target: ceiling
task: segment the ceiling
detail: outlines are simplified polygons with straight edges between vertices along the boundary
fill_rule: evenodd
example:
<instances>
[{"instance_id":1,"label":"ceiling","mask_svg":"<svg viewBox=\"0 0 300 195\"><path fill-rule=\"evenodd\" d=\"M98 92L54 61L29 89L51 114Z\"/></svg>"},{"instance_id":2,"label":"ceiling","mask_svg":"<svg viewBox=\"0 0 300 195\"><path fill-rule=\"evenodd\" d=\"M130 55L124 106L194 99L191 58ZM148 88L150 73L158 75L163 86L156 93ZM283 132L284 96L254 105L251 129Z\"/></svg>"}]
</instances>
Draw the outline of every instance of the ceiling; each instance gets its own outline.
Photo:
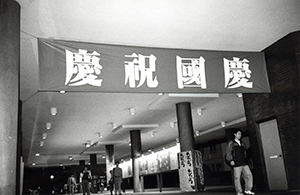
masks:
<instances>
[{"instance_id":1,"label":"ceiling","mask_svg":"<svg viewBox=\"0 0 300 195\"><path fill-rule=\"evenodd\" d=\"M225 120L227 127L238 127L246 130L244 109L242 99L233 94L197 94L192 96L188 94L181 97L169 95L122 93L89 93L69 92L62 94L55 92L39 92L38 73L39 68L38 61L37 38L50 38L75 41L153 47L213 50L240 51L261 51L283 37L292 32L300 30L300 0L263 0L242 1L230 0L225 1L213 0L200 0L196 1L186 0L125 0L31 0L25 1L17 0L21 7L21 41L20 98L23 103L22 113L23 151L25 166L30 166L34 161L38 167L79 164L79 160L89 161L89 154L97 154L97 163L104 163L105 145L114 144L115 159L130 158L130 148L127 144L130 140L130 130L141 129L142 149L145 153L149 149L154 150L175 142L179 134L176 126L172 128L169 123L176 121L176 103L186 101L191 102L194 131L201 134L195 137L196 143L203 143L210 140L225 137L224 130L219 123ZM58 112L57 116L51 116L49 112L51 107L56 107ZM129 108L136 108L136 116L129 115ZM199 116L196 112L197 108L203 108L203 115ZM90 141L94 146L87 149L84 144ZM45 123L51 123L51 129L45 129ZM47 138L42 140L42 133L47 133ZM114 131L113 123L119 131ZM40 147L40 141L44 141L44 145ZM71 162L69 156L74 158ZM37 151L41 156L36 156Z\"/></svg>"}]
</instances>

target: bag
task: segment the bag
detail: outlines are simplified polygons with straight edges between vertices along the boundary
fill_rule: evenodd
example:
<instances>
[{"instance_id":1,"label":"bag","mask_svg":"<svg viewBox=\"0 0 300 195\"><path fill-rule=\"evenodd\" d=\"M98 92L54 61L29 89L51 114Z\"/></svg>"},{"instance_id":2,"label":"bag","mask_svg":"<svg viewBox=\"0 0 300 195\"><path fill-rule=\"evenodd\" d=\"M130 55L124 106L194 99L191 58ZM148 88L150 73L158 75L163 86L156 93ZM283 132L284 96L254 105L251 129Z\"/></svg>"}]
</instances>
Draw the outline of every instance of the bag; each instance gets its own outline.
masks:
<instances>
[{"instance_id":1,"label":"bag","mask_svg":"<svg viewBox=\"0 0 300 195\"><path fill-rule=\"evenodd\" d=\"M229 163L232 161L227 160L226 156L227 156L225 152L224 160L225 158L225 162L228 166L232 167L233 166Z\"/></svg>"},{"instance_id":2,"label":"bag","mask_svg":"<svg viewBox=\"0 0 300 195\"><path fill-rule=\"evenodd\" d=\"M233 166L229 163L232 161L227 160L226 156L227 158L227 153L225 151L224 160L225 158L225 163L230 167L232 168ZM234 151L234 146L233 149ZM233 140L233 142L234 142L234 141ZM232 152L233 154L233 151Z\"/></svg>"}]
</instances>

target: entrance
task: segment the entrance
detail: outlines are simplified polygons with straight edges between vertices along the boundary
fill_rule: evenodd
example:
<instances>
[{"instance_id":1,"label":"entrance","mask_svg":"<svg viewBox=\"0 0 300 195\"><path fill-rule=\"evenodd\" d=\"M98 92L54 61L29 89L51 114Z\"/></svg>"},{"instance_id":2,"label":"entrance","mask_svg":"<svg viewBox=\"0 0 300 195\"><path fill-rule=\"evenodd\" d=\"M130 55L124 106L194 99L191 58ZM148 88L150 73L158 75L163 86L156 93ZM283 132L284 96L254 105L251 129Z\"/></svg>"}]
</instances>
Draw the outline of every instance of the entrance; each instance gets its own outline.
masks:
<instances>
[{"instance_id":1,"label":"entrance","mask_svg":"<svg viewBox=\"0 0 300 195\"><path fill-rule=\"evenodd\" d=\"M262 144L266 169L269 188L269 190L273 191L274 190L288 190L285 168L285 167L282 154L281 144L279 136L277 123L276 119L274 119L269 121L265 122L259 124L259 130L261 137Z\"/></svg>"}]
</instances>

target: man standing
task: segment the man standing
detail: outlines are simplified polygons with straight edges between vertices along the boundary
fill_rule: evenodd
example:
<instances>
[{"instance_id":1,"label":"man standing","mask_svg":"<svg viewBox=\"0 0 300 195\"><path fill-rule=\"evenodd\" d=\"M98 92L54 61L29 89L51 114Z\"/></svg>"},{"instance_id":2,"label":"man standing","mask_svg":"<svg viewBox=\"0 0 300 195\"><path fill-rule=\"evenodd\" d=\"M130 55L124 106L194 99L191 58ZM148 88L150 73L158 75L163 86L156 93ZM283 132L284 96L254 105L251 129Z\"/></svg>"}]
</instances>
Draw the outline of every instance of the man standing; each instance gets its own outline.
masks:
<instances>
[{"instance_id":1,"label":"man standing","mask_svg":"<svg viewBox=\"0 0 300 195\"><path fill-rule=\"evenodd\" d=\"M75 180L73 173L68 179L67 183L68 185L68 191L69 195L74 195L77 183L76 185L76 178Z\"/></svg>"},{"instance_id":2,"label":"man standing","mask_svg":"<svg viewBox=\"0 0 300 195\"><path fill-rule=\"evenodd\" d=\"M118 161L114 164L116 164L116 166L113 170L114 185L115 191L115 195L117 195L117 190L119 193L119 195L121 195L121 191L122 175L122 170L123 169L119 168L119 163Z\"/></svg>"},{"instance_id":3,"label":"man standing","mask_svg":"<svg viewBox=\"0 0 300 195\"><path fill-rule=\"evenodd\" d=\"M243 174L243 178L245 182L245 189L244 193L248 195L254 195L255 193L251 191L253 186L253 179L251 171L248 164L247 157L247 149L245 144L241 141L242 133L240 130L236 130L234 134L234 140L230 140L228 143L226 150L226 160L230 162L230 164L233 168L235 189L237 193L237 195L243 195L243 192L241 184L241 174Z\"/></svg>"},{"instance_id":4,"label":"man standing","mask_svg":"<svg viewBox=\"0 0 300 195\"><path fill-rule=\"evenodd\" d=\"M80 177L81 177L82 187L83 195L85 195L87 192L87 195L90 195L90 183L92 176L91 178L91 173L87 168L86 166L84 170L81 174Z\"/></svg>"}]
</instances>

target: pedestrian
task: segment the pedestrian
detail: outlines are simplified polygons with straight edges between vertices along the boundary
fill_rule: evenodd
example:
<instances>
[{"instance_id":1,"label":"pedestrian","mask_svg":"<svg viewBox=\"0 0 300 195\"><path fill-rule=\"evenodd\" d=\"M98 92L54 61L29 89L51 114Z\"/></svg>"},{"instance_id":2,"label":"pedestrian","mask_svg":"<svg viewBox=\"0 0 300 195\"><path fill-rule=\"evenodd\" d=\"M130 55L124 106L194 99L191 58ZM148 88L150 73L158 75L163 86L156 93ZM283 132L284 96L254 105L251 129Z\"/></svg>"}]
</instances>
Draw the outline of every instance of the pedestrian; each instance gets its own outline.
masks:
<instances>
[{"instance_id":1,"label":"pedestrian","mask_svg":"<svg viewBox=\"0 0 300 195\"><path fill-rule=\"evenodd\" d=\"M244 193L247 195L254 195L255 193L251 191L253 186L253 177L250 169L248 164L247 153L247 148L244 142L241 141L242 134L241 130L237 129L234 133L234 140L230 140L227 145L226 150L226 159L229 163L229 164L233 169L234 180L234 184L237 195L243 195L243 191L241 183L241 175L243 175L243 178L245 182L245 189Z\"/></svg>"},{"instance_id":2,"label":"pedestrian","mask_svg":"<svg viewBox=\"0 0 300 195\"><path fill-rule=\"evenodd\" d=\"M112 195L113 194L113 190L114 186L113 188L114 185L113 172L112 170L108 171L110 172L110 176L111 176L109 180L109 184L108 182L109 186L110 194Z\"/></svg>"},{"instance_id":3,"label":"pedestrian","mask_svg":"<svg viewBox=\"0 0 300 195\"><path fill-rule=\"evenodd\" d=\"M84 195L87 193L87 195L90 195L90 187L91 177L92 179L91 173L87 168L86 166L83 171L80 175L82 184L82 188L83 194Z\"/></svg>"},{"instance_id":4,"label":"pedestrian","mask_svg":"<svg viewBox=\"0 0 300 195\"><path fill-rule=\"evenodd\" d=\"M68 178L67 182L68 186L68 191L69 195L74 195L76 188L77 185L76 180L73 174Z\"/></svg>"},{"instance_id":5,"label":"pedestrian","mask_svg":"<svg viewBox=\"0 0 300 195\"><path fill-rule=\"evenodd\" d=\"M122 169L119 167L119 163L118 161L115 164L116 166L113 170L114 187L115 189L115 195L117 195L117 190L119 193L119 195L123 194L121 192L121 191L122 175L123 177L122 173Z\"/></svg>"}]
</instances>

